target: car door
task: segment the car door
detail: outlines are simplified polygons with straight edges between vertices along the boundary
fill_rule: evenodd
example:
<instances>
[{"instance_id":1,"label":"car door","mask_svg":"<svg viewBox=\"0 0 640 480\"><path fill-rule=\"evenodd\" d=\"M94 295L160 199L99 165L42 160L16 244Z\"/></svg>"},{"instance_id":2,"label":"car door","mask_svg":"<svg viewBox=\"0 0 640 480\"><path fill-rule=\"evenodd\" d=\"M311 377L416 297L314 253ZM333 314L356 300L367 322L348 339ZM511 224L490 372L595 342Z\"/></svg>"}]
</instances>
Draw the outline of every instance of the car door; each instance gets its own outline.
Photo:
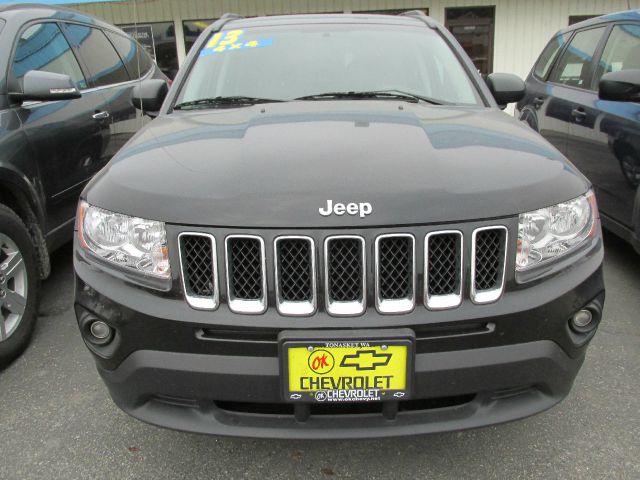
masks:
<instances>
[{"instance_id":1,"label":"car door","mask_svg":"<svg viewBox=\"0 0 640 480\"><path fill-rule=\"evenodd\" d=\"M588 131L592 131L594 126L594 119L584 109L580 109L576 105L583 102L592 95L591 88L595 64L594 60L608 27L607 25L600 25L576 31L565 49L554 66L549 76L549 83L553 98L547 110L547 117L553 117L558 124L564 138L564 153L585 175L591 166L583 161L582 157L573 153L576 147L572 127L578 122L582 129L581 138L588 137Z\"/></svg>"},{"instance_id":2,"label":"car door","mask_svg":"<svg viewBox=\"0 0 640 480\"><path fill-rule=\"evenodd\" d=\"M525 97L518 104L520 120L525 121L535 130L540 133L562 153L566 153L566 138L568 131L568 125L567 121L569 112L568 105L559 93L557 86L548 82L547 79L557 58L562 52L569 41L573 32L566 32L555 35L542 52L527 80Z\"/></svg>"},{"instance_id":3,"label":"car door","mask_svg":"<svg viewBox=\"0 0 640 480\"><path fill-rule=\"evenodd\" d=\"M596 66L593 81L588 89L573 97L572 109L577 114L572 119L568 140L568 156L587 176L595 186L600 209L602 213L627 227L633 227L633 212L634 202L640 181L640 103L605 101L598 99L597 87L601 76L608 72L631 69L640 69L640 23L621 23L612 25L604 46L601 57Z\"/></svg>"},{"instance_id":4,"label":"car door","mask_svg":"<svg viewBox=\"0 0 640 480\"><path fill-rule=\"evenodd\" d=\"M102 95L89 89L86 77L69 43L56 22L39 22L25 25L16 41L8 81L18 89L25 73L31 70L39 70L69 75L83 95L79 99L41 102L27 102L12 105L19 118L37 160L41 185L46 200L47 216L47 231L50 235L64 227L71 229L79 194L94 172L93 165L99 162L103 154L103 125L101 120L94 117L103 104Z\"/></svg>"},{"instance_id":5,"label":"car door","mask_svg":"<svg viewBox=\"0 0 640 480\"><path fill-rule=\"evenodd\" d=\"M95 165L95 173L106 164L127 140L140 128L142 121L131 101L131 90L134 84L122 60L102 29L80 24L65 24L65 33L78 53L89 75L88 82L102 96L103 102L101 111L108 128L108 133L105 137L105 145L103 157L99 165Z\"/></svg>"}]
</instances>

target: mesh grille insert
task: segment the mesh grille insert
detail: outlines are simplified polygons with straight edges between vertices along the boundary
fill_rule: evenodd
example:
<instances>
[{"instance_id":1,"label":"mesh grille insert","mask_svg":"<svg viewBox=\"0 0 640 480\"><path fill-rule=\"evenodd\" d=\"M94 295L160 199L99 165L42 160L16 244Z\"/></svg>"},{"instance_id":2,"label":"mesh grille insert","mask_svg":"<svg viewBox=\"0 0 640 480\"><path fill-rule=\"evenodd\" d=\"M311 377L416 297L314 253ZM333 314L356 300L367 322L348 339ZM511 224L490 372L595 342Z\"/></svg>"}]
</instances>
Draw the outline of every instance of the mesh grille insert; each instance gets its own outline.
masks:
<instances>
[{"instance_id":1,"label":"mesh grille insert","mask_svg":"<svg viewBox=\"0 0 640 480\"><path fill-rule=\"evenodd\" d=\"M262 256L261 244L258 239L250 238L228 238L229 287L232 298L248 300L259 300L263 298Z\"/></svg>"},{"instance_id":2,"label":"mesh grille insert","mask_svg":"<svg viewBox=\"0 0 640 480\"><path fill-rule=\"evenodd\" d=\"M474 287L476 291L491 290L501 286L505 243L505 231L502 229L490 229L488 230L482 230L477 232L475 250L476 253Z\"/></svg>"},{"instance_id":3,"label":"mesh grille insert","mask_svg":"<svg viewBox=\"0 0 640 480\"><path fill-rule=\"evenodd\" d=\"M413 243L411 238L403 236L389 237L380 239L378 243L378 252L379 298L389 300L410 298L413 294Z\"/></svg>"},{"instance_id":4,"label":"mesh grille insert","mask_svg":"<svg viewBox=\"0 0 640 480\"><path fill-rule=\"evenodd\" d=\"M354 302L363 300L363 290L362 286L363 270L362 252L363 246L360 240L352 238L340 238L328 240L328 282L329 296L332 301Z\"/></svg>"},{"instance_id":5,"label":"mesh grille insert","mask_svg":"<svg viewBox=\"0 0 640 480\"><path fill-rule=\"evenodd\" d=\"M311 248L311 241L304 239L282 239L277 242L277 249L279 292L281 301L311 301L313 296L312 285L312 279L313 273L312 269Z\"/></svg>"},{"instance_id":6,"label":"mesh grille insert","mask_svg":"<svg viewBox=\"0 0 640 480\"><path fill-rule=\"evenodd\" d=\"M214 281L212 241L209 237L197 235L185 235L181 237L181 246L183 257L183 273L187 294L203 297L209 297L213 296L215 287Z\"/></svg>"},{"instance_id":7,"label":"mesh grille insert","mask_svg":"<svg viewBox=\"0 0 640 480\"><path fill-rule=\"evenodd\" d=\"M428 294L432 296L443 295L458 294L460 290L460 263L461 259L460 238L459 234L449 233L430 235L428 242L427 250L429 256L427 260L428 270Z\"/></svg>"}]
</instances>

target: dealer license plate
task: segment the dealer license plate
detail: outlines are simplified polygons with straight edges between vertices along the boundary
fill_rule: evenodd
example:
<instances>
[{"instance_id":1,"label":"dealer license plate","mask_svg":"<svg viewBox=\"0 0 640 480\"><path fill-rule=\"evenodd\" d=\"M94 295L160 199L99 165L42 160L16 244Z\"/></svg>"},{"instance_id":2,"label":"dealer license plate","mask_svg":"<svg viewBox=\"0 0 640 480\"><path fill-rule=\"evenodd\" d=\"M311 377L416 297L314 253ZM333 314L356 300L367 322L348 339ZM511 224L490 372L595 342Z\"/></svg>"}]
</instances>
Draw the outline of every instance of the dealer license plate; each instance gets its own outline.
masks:
<instances>
[{"instance_id":1,"label":"dealer license plate","mask_svg":"<svg viewBox=\"0 0 640 480\"><path fill-rule=\"evenodd\" d=\"M325 341L302 342L302 341L284 342L282 352L284 394L287 401L320 402L362 402L405 399L409 396L412 364L412 342L407 339L379 340L370 341L365 340Z\"/></svg>"}]
</instances>

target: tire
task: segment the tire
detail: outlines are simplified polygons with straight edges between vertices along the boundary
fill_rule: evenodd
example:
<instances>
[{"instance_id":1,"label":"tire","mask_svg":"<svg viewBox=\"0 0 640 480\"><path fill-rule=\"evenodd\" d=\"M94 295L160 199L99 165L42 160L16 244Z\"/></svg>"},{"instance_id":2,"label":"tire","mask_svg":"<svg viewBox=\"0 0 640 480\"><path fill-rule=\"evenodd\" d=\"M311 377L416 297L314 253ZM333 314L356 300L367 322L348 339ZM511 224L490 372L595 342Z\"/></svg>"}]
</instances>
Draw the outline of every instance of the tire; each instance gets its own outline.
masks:
<instances>
[{"instance_id":1,"label":"tire","mask_svg":"<svg viewBox=\"0 0 640 480\"><path fill-rule=\"evenodd\" d=\"M37 274L35 250L28 232L22 220L10 209L0 203L0 369L4 368L19 355L26 347L31 337L37 317L39 279Z\"/></svg>"}]
</instances>

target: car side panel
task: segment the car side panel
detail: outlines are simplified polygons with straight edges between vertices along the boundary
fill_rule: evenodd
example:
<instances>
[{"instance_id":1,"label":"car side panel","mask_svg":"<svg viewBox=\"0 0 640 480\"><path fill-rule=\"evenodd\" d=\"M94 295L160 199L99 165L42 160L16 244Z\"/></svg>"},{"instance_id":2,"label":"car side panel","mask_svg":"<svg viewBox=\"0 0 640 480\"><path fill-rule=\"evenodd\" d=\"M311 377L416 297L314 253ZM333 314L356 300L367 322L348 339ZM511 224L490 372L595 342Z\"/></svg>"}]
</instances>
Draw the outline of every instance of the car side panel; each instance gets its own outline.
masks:
<instances>
[{"instance_id":1,"label":"car side panel","mask_svg":"<svg viewBox=\"0 0 640 480\"><path fill-rule=\"evenodd\" d=\"M601 211L629 228L633 228L633 213L634 203L640 182L640 104L607 101L599 100L596 92L586 91L572 97L573 108L584 113L584 118L573 118L568 138L568 156L593 183L596 191Z\"/></svg>"},{"instance_id":2,"label":"car side panel","mask_svg":"<svg viewBox=\"0 0 640 480\"><path fill-rule=\"evenodd\" d=\"M44 222L45 214L43 205L45 196L39 177L38 163L35 158L34 152L23 131L19 118L12 109L0 110L0 190L5 190L0 193L0 197L4 194L14 197L18 194L27 200L31 209L40 222Z\"/></svg>"},{"instance_id":3,"label":"car side panel","mask_svg":"<svg viewBox=\"0 0 640 480\"><path fill-rule=\"evenodd\" d=\"M85 92L80 99L50 102L33 102L14 108L23 128L24 132L32 147L39 166L40 179L46 198L47 221L45 230L47 234L67 225L72 225L78 197L84 186L97 170L97 165L102 165L104 156L103 149L104 144L103 129L100 123L92 118L93 114L101 108L103 102L102 95L98 92Z\"/></svg>"},{"instance_id":4,"label":"car side panel","mask_svg":"<svg viewBox=\"0 0 640 480\"><path fill-rule=\"evenodd\" d=\"M562 153L566 154L571 109L570 104L564 97L566 87L541 81L530 74L526 84L526 96L519 104L520 116L521 120L525 121L542 135Z\"/></svg>"}]
</instances>

